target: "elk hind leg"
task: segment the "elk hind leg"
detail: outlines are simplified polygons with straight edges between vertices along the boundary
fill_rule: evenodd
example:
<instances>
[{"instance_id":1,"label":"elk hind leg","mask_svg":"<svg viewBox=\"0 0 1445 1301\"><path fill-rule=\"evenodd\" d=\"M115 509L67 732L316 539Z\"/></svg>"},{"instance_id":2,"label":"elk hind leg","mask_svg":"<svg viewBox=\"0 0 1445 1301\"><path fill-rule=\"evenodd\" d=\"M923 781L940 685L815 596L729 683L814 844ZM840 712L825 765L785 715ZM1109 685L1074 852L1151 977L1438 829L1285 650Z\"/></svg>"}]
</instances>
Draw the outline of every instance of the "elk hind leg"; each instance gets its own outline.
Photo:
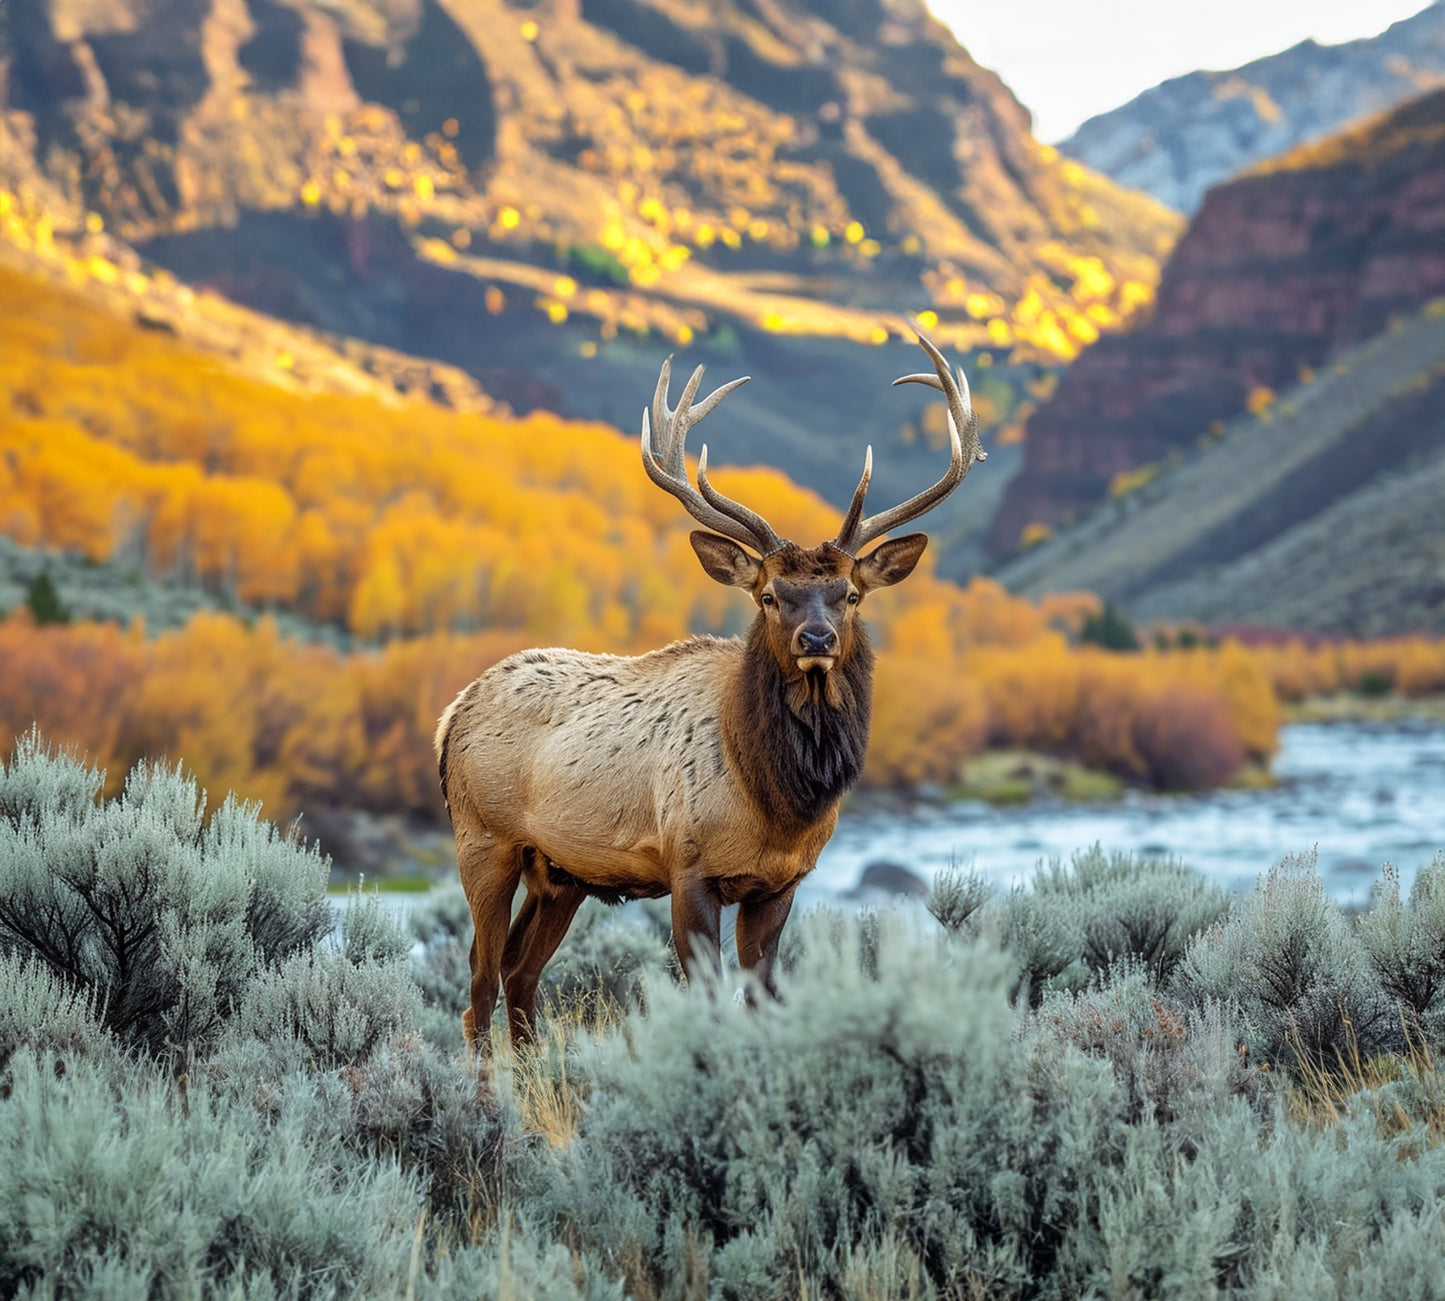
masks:
<instances>
[{"instance_id":1,"label":"elk hind leg","mask_svg":"<svg viewBox=\"0 0 1445 1301\"><path fill-rule=\"evenodd\" d=\"M478 840L459 843L459 871L473 919L474 933L470 954L471 985L470 992L471 1005L463 1013L462 1024L467 1046L488 1052L491 1021L499 990L501 964L511 913L511 904L521 873L521 859L518 847L497 841L484 833Z\"/></svg>"},{"instance_id":2,"label":"elk hind leg","mask_svg":"<svg viewBox=\"0 0 1445 1301\"><path fill-rule=\"evenodd\" d=\"M535 1000L541 972L562 941L586 895L581 888L569 886L552 886L544 891L531 889L508 934L502 962L502 975L513 1047L532 1042L535 1030Z\"/></svg>"}]
</instances>

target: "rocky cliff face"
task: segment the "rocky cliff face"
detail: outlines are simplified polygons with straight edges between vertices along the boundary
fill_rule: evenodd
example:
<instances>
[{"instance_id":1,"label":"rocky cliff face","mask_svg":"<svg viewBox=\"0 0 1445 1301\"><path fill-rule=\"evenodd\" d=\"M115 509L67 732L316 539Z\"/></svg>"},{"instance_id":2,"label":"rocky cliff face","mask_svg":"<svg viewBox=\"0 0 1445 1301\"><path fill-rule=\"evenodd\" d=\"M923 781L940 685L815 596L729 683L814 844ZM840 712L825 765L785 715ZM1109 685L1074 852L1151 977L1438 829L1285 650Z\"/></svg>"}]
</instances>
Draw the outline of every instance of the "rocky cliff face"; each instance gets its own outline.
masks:
<instances>
[{"instance_id":1,"label":"rocky cliff face","mask_svg":"<svg viewBox=\"0 0 1445 1301\"><path fill-rule=\"evenodd\" d=\"M1382 111L1445 82L1445 4L1438 1L1415 16L1397 23L1379 36L1325 47L1309 40L1285 52L1224 72L1200 71L1162 83L1121 107L1086 121L1059 149L1124 184L1145 190L1171 206L1193 214L1208 189L1249 165L1328 134L1359 117Z\"/></svg>"},{"instance_id":2,"label":"rocky cliff face","mask_svg":"<svg viewBox=\"0 0 1445 1301\"><path fill-rule=\"evenodd\" d=\"M1306 370L1324 365L1338 348L1380 332L1393 317L1445 293L1445 92L1436 92L1331 140L1303 148L1210 193L1165 269L1152 319L1131 333L1101 340L1067 371L1055 396L1029 423L1023 472L1010 484L989 536L994 555L1010 553L1030 524L1053 528L1105 497L1118 477L1192 447L1252 402L1260 405Z\"/></svg>"},{"instance_id":3,"label":"rocky cliff face","mask_svg":"<svg viewBox=\"0 0 1445 1301\"><path fill-rule=\"evenodd\" d=\"M1445 383L1445 297L1362 344L1336 354L1329 366L1287 390L1258 414L1233 420L1218 438L1092 510L1084 519L1004 564L996 574L1013 590L1032 595L1087 587L1138 619L1199 619L1213 625L1268 625L1364 636L1415 630L1445 631Z\"/></svg>"}]
</instances>

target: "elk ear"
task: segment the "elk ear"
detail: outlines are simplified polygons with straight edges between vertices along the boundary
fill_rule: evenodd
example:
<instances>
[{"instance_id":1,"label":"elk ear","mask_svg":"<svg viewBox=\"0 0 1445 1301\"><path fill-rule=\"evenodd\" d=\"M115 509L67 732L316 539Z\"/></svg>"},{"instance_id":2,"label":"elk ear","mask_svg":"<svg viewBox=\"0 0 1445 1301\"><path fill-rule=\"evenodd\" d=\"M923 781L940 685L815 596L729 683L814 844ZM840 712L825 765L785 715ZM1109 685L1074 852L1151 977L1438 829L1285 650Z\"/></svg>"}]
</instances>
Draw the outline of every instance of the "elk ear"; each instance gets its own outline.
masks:
<instances>
[{"instance_id":1,"label":"elk ear","mask_svg":"<svg viewBox=\"0 0 1445 1301\"><path fill-rule=\"evenodd\" d=\"M855 563L854 581L865 591L898 583L909 576L914 570L926 547L928 539L926 534L919 533L885 541Z\"/></svg>"},{"instance_id":2,"label":"elk ear","mask_svg":"<svg viewBox=\"0 0 1445 1301\"><path fill-rule=\"evenodd\" d=\"M752 588L760 572L761 563L735 542L715 534L695 530L690 535L691 544L707 574L719 583L746 589Z\"/></svg>"}]
</instances>

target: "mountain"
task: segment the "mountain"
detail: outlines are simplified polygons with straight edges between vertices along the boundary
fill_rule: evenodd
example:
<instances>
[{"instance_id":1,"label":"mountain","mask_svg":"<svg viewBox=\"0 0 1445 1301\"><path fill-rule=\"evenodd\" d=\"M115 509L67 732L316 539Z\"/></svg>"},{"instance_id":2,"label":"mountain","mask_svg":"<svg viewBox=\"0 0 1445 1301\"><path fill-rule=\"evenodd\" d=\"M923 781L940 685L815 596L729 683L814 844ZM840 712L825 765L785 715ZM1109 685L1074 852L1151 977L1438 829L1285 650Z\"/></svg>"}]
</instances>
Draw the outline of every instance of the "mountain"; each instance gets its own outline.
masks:
<instances>
[{"instance_id":1,"label":"mountain","mask_svg":"<svg viewBox=\"0 0 1445 1301\"><path fill-rule=\"evenodd\" d=\"M1363 636L1422 630L1445 634L1445 347L1445 297L1366 343L1347 350L1305 383L1293 386L1254 416L1242 416L1175 465L1136 478L1082 520L1008 562L996 574L1012 591L1032 595L1078 588L1091 589L1138 620L1201 620L1212 625L1264 625Z\"/></svg>"},{"instance_id":2,"label":"mountain","mask_svg":"<svg viewBox=\"0 0 1445 1301\"><path fill-rule=\"evenodd\" d=\"M1445 0L1439 0L1413 17L1396 23L1379 36L1328 46L1308 40L1288 50L1229 71L1199 71L1164 82L1118 108L1087 120L1059 150L1126 185L1136 187L1189 214L1201 205L1206 191L1249 165L1335 131L1352 120L1386 109L1445 82Z\"/></svg>"},{"instance_id":3,"label":"mountain","mask_svg":"<svg viewBox=\"0 0 1445 1301\"><path fill-rule=\"evenodd\" d=\"M757 380L732 400L711 449L717 461L775 463L837 502L847 499L867 441L878 445L875 494L904 496L937 470L937 449L918 436L932 404L923 390L890 391L889 380L918 364L895 343L910 337L905 317L922 309L940 342L993 360L1003 408L1014 409L1024 385L1144 308L1179 224L1175 216L1033 140L1024 108L915 0L563 0L547 6L498 0L28 0L0 5L0 186L51 222L57 235L106 237L177 279L325 336L430 359L467 372L498 402L633 427L667 350ZM996 461L989 486L950 502L938 520L944 533L966 533L987 519L1004 475Z\"/></svg>"},{"instance_id":4,"label":"mountain","mask_svg":"<svg viewBox=\"0 0 1445 1301\"><path fill-rule=\"evenodd\" d=\"M1250 406L1260 407L1307 370L1321 368L1339 350L1376 334L1445 290L1445 92L1435 92L1317 144L1305 146L1211 191L1165 268L1151 318L1130 333L1103 338L1067 369L1053 398L1029 421L1022 472L1009 483L988 539L996 557L1075 518L1129 476L1187 451Z\"/></svg>"}]
</instances>

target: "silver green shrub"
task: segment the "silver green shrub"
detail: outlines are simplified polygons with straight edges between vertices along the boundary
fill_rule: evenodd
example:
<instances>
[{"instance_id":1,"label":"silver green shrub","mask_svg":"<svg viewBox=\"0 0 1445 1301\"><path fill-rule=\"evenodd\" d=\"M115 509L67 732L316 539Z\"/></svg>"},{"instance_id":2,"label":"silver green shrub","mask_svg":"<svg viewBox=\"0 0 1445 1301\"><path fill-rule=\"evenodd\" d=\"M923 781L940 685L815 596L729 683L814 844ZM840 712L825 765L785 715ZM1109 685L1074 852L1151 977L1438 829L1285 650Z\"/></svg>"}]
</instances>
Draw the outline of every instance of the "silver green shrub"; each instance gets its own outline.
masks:
<instances>
[{"instance_id":1,"label":"silver green shrub","mask_svg":"<svg viewBox=\"0 0 1445 1301\"><path fill-rule=\"evenodd\" d=\"M625 1008L638 1005L646 980L671 973L674 963L669 943L671 923L663 935L645 910L633 906L609 907L593 899L584 903L558 951L543 972L540 987L542 1000L557 1006L574 1005L580 1001L600 999L603 1004Z\"/></svg>"},{"instance_id":2,"label":"silver green shrub","mask_svg":"<svg viewBox=\"0 0 1445 1301\"><path fill-rule=\"evenodd\" d=\"M1380 1233L1379 1237L1362 1247L1358 1263L1351 1265L1339 1283L1332 1278L1309 1280L1309 1291L1296 1293L1323 1301L1346 1301L1366 1297L1389 1298L1393 1301L1435 1301L1441 1294L1441 1262L1445 1260L1445 1209L1438 1201L1414 1213L1397 1214Z\"/></svg>"},{"instance_id":3,"label":"silver green shrub","mask_svg":"<svg viewBox=\"0 0 1445 1301\"><path fill-rule=\"evenodd\" d=\"M50 754L35 733L19 741L9 764L0 768L0 951L41 963L68 987L92 999L102 1025L124 1042L153 1054L193 1051L211 1041L239 1004L250 977L314 942L331 924L324 892L327 862L259 820L256 809L229 799L206 825L204 797L188 777L163 767L140 765L130 774L120 799L100 801L102 775L64 754Z\"/></svg>"},{"instance_id":4,"label":"silver green shrub","mask_svg":"<svg viewBox=\"0 0 1445 1301\"><path fill-rule=\"evenodd\" d=\"M961 935L978 917L980 910L993 899L995 892L992 883L975 871L963 872L955 866L938 874L931 887L925 901L926 908L947 932Z\"/></svg>"},{"instance_id":5,"label":"silver green shrub","mask_svg":"<svg viewBox=\"0 0 1445 1301\"><path fill-rule=\"evenodd\" d=\"M1387 994L1396 1001L1411 1023L1437 1044L1445 1039L1445 855L1437 855L1431 864L1418 872L1407 901L1401 900L1398 871L1388 863L1372 889L1372 906L1361 919L1358 930L1361 942Z\"/></svg>"},{"instance_id":6,"label":"silver green shrub","mask_svg":"<svg viewBox=\"0 0 1445 1301\"><path fill-rule=\"evenodd\" d=\"M461 1015L470 1004L470 973L469 950L473 927L469 905L458 882L433 890L410 913L407 920L415 943L410 962L411 976L424 997L420 1023L423 1031L436 1045L451 1052L462 1049Z\"/></svg>"},{"instance_id":7,"label":"silver green shrub","mask_svg":"<svg viewBox=\"0 0 1445 1301\"><path fill-rule=\"evenodd\" d=\"M1052 1271L1080 1227L1079 1170L1105 1158L1120 1097L1107 1067L1070 1050L1046 1058L1012 1052L1016 1019L1007 995L1009 964L994 948L929 938L886 912L877 917L872 977L863 968L859 927L849 935L836 914L805 918L802 954L784 985L781 1000L750 1013L733 1002L728 987L650 985L647 1014L632 1014L619 1032L589 1043L574 1062L593 1098L577 1139L528 1187L530 1205L548 1208L588 1252L661 1296L761 1297L795 1295L800 1277L830 1296L855 1288L886 1296L975 1286L1003 1296Z\"/></svg>"},{"instance_id":8,"label":"silver green shrub","mask_svg":"<svg viewBox=\"0 0 1445 1301\"><path fill-rule=\"evenodd\" d=\"M382 1045L414 1026L421 1008L421 997L406 968L410 941L374 895L353 893L341 918L341 944L318 944L279 963L253 971L234 1012L223 1048L249 1041L261 1042L280 1054L290 1069L329 1070L364 1061Z\"/></svg>"},{"instance_id":9,"label":"silver green shrub","mask_svg":"<svg viewBox=\"0 0 1445 1301\"><path fill-rule=\"evenodd\" d=\"M1445 1154L1436 1146L1421 1151L1418 1134L1393 1137L1383 1134L1367 1101L1341 1123L1324 1131L1292 1124L1271 1107L1264 1118L1242 1098L1186 1111L1170 1125L1142 1124L1119 1132L1124 1152L1096 1184L1095 1295L1151 1297L1225 1296L1295 1301L1299 1298L1389 1296L1394 1293L1352 1290L1365 1261L1372 1272L1383 1264L1383 1245L1412 1217L1436 1205L1445 1193ZM1428 1270L1427 1241L1416 1238L1409 1244L1423 1254L1388 1265L1399 1279Z\"/></svg>"},{"instance_id":10,"label":"silver green shrub","mask_svg":"<svg viewBox=\"0 0 1445 1301\"><path fill-rule=\"evenodd\" d=\"M1075 854L1068 869L1057 858L1036 876L1033 889L1042 901L1058 903L1077 936L1080 956L1091 971L1098 974L1122 959L1146 963L1157 982L1166 981L1180 961L1190 940L1218 920L1229 906L1225 891L1176 859L1137 858L1123 853L1106 854L1098 844Z\"/></svg>"},{"instance_id":11,"label":"silver green shrub","mask_svg":"<svg viewBox=\"0 0 1445 1301\"><path fill-rule=\"evenodd\" d=\"M329 953L315 951L289 959L278 967L255 972L245 991L230 1031L235 1038L259 1040L272 1045L295 1045L300 1053L297 1063L307 1068L331 1069L364 1059L414 1021L420 1009L420 996L401 963L351 962Z\"/></svg>"},{"instance_id":12,"label":"silver green shrub","mask_svg":"<svg viewBox=\"0 0 1445 1301\"><path fill-rule=\"evenodd\" d=\"M423 1174L431 1206L455 1210L495 1175L507 1126L496 1098L480 1088L474 1067L444 1054L423 1031L423 999L409 969L410 939L375 894L353 894L342 917L340 945L322 944L254 975L224 1035L199 1069L209 1083L250 1101L275 1119L309 1113L311 1129L363 1157L390 1157Z\"/></svg>"},{"instance_id":13,"label":"silver green shrub","mask_svg":"<svg viewBox=\"0 0 1445 1301\"><path fill-rule=\"evenodd\" d=\"M1285 864L1206 926L1220 900L1177 868L1088 854L999 899L974 877L940 883L931 922L886 910L854 916L826 909L789 925L778 1001L734 1002L735 972L680 988L669 973L664 914L586 909L557 957L553 998L612 997L630 1007L539 1065L568 1089L580 1121L560 1149L527 1132L473 1058L444 1051L430 1031L465 1005L470 918L457 890L418 908L405 935L373 896L353 900L332 937L315 860L234 803L202 823L195 788L166 770L138 769L121 800L102 802L99 775L30 741L0 775L0 991L0 1296L40 1298L538 1297L541 1301L638 1297L1437 1297L1445 1152L1421 1120L1443 1114L1437 1074L1404 1070L1345 1101L1339 1124L1302 1126L1281 1103L1295 1078L1260 1063L1387 1044L1402 999L1435 1036L1434 868L1404 903L1384 885L1354 931L1305 864Z\"/></svg>"},{"instance_id":14,"label":"silver green shrub","mask_svg":"<svg viewBox=\"0 0 1445 1301\"><path fill-rule=\"evenodd\" d=\"M127 1071L76 1060L57 1073L55 1059L35 1057L27 1049L10 1062L10 1092L0 1114L0 1296L45 1283L52 1295L93 1294L101 1276L128 1275L133 1289L143 1280L151 1296L202 1296L216 1284L269 1282L277 1296L395 1295L419 1198L415 1183L394 1161L340 1162L310 1130L304 1112L267 1124L252 1107L194 1089L182 1105L168 1076L145 1063Z\"/></svg>"},{"instance_id":15,"label":"silver green shrub","mask_svg":"<svg viewBox=\"0 0 1445 1301\"><path fill-rule=\"evenodd\" d=\"M784 931L779 944L778 965L782 971L791 973L806 960L810 945L826 944L836 949L854 954L862 976L869 981L878 977L877 952L881 916L898 917L893 911L867 906L856 909L846 909L823 903L808 911L806 928L793 921Z\"/></svg>"},{"instance_id":16,"label":"silver green shrub","mask_svg":"<svg viewBox=\"0 0 1445 1301\"><path fill-rule=\"evenodd\" d=\"M454 1224L458 1251L474 1236L469 1220L500 1201L500 1168L516 1124L467 1059L446 1057L419 1032L422 998L407 965L412 942L373 896L352 897L335 938L324 890L326 864L230 801L204 823L195 785L164 769L137 768L120 799L102 803L100 776L31 738L0 776L0 881L0 988L0 1262L0 1295L295 1296L401 1295L416 1221L423 1210ZM235 1185L236 1210L221 1196L226 1179ZM426 1282L439 1236L416 1276Z\"/></svg>"},{"instance_id":17,"label":"silver green shrub","mask_svg":"<svg viewBox=\"0 0 1445 1301\"><path fill-rule=\"evenodd\" d=\"M1236 899L1228 914L1190 944L1171 987L1189 1005L1199 1007L1215 1000L1239 1011L1250 1047L1270 1062L1293 1067L1302 1055L1331 1066L1358 1053L1364 1056L1399 1042L1400 1021L1357 935L1327 894L1311 860L1290 858L1270 870L1251 893Z\"/></svg>"},{"instance_id":18,"label":"silver green shrub","mask_svg":"<svg viewBox=\"0 0 1445 1301\"><path fill-rule=\"evenodd\" d=\"M1428 1277L1430 1230L1420 1214L1445 1193L1445 1154L1419 1129L1390 1134L1379 1125L1378 1099L1362 1095L1342 1124L1322 1133L1285 1120L1271 1087L1287 1078L1251 1065L1238 1046L1258 1031L1227 997L1176 1003L1138 956L1117 963L1079 991L1045 990L1035 1012L1009 997L1019 966L989 938L928 937L893 913L875 914L866 925L826 911L806 918L777 1002L747 1013L724 986L649 989L647 1011L577 1048L569 1069L591 1098L576 1139L560 1152L537 1150L515 1173L528 1206L607 1274L624 1274L634 1292L662 1297L915 1296L1345 1296L1358 1279ZM1309 929L1306 889L1268 897L1264 931ZM1394 1234L1420 1254L1398 1262L1383 1252Z\"/></svg>"},{"instance_id":19,"label":"silver green shrub","mask_svg":"<svg viewBox=\"0 0 1445 1301\"><path fill-rule=\"evenodd\" d=\"M114 1040L100 1025L95 993L86 994L69 987L44 964L28 956L0 953L0 1073L4 1070L13 1054L22 1047L64 1055L115 1050Z\"/></svg>"},{"instance_id":20,"label":"silver green shrub","mask_svg":"<svg viewBox=\"0 0 1445 1301\"><path fill-rule=\"evenodd\" d=\"M1239 1034L1233 1019L1220 1003L1193 1009L1182 1008L1160 990L1151 967L1135 957L1119 962L1083 990L1047 992L1029 1026L1033 1035L1065 1044L1108 1062L1123 1093L1125 1113L1131 1124L1143 1121L1167 1122L1177 1118L1183 1108L1199 1106L1202 1097L1214 1104L1230 1097L1257 1098L1263 1085L1258 1071L1251 1068L1237 1050Z\"/></svg>"},{"instance_id":21,"label":"silver green shrub","mask_svg":"<svg viewBox=\"0 0 1445 1301\"><path fill-rule=\"evenodd\" d=\"M1127 854L1106 854L1098 845L1075 854L1069 867L1057 859L1040 868L1030 888L1019 887L1000 897L981 875L951 870L940 874L930 892L926 906L947 932L966 937L994 933L1014 957L1017 969L1015 983L1034 1005L1053 987L1077 988L1122 960L1146 963L1156 981L1166 980L1182 958L1189 941L1223 915L1229 903L1223 890L1177 860L1139 859Z\"/></svg>"},{"instance_id":22,"label":"silver green shrub","mask_svg":"<svg viewBox=\"0 0 1445 1301\"><path fill-rule=\"evenodd\" d=\"M453 1301L457 1298L513 1298L517 1301L623 1301L627 1294L623 1281L607 1275L595 1258L579 1254L517 1212L494 1224L483 1241L474 1247L450 1251L440 1257L418 1286L416 1294L420 1300Z\"/></svg>"},{"instance_id":23,"label":"silver green shrub","mask_svg":"<svg viewBox=\"0 0 1445 1301\"><path fill-rule=\"evenodd\" d=\"M1016 966L1011 992L1036 1007L1046 991L1057 984L1077 984L1082 976L1080 956L1082 943L1078 922L1071 909L1055 898L1047 897L1025 887L1016 887L980 913L980 926L992 927Z\"/></svg>"},{"instance_id":24,"label":"silver green shrub","mask_svg":"<svg viewBox=\"0 0 1445 1301\"><path fill-rule=\"evenodd\" d=\"M925 936L893 914L876 916L872 976L861 961L864 940L832 914L807 919L797 961L781 983L782 1001L750 1013L732 1003L727 986L650 989L647 1011L579 1047L570 1066L592 1098L575 1140L562 1151L537 1150L515 1173L527 1205L606 1274L623 1274L636 1294L664 1297L933 1296L1044 1298L1096 1296L1292 1296L1289 1282L1322 1278L1341 1295L1364 1268L1423 1272L1427 1261L1388 1262L1379 1245L1445 1193L1445 1154L1413 1132L1385 1134L1368 1098L1328 1133L1288 1123L1266 1089L1271 1076L1249 1066L1237 1051L1240 1030L1222 1003L1189 1011L1171 1003L1139 960L1117 966L1083 992L1047 991L1036 1013L1010 1004L1015 967L993 944Z\"/></svg>"},{"instance_id":25,"label":"silver green shrub","mask_svg":"<svg viewBox=\"0 0 1445 1301\"><path fill-rule=\"evenodd\" d=\"M328 1148L364 1163L378 1159L395 1160L418 1177L433 1212L462 1214L474 1197L494 1189L512 1122L469 1064L441 1053L418 1032L389 1037L368 1054L333 1069L314 1070L303 1047L293 1040L278 1043L239 1036L222 1045L194 1077L215 1094L247 1104L271 1124L298 1123Z\"/></svg>"}]
</instances>

